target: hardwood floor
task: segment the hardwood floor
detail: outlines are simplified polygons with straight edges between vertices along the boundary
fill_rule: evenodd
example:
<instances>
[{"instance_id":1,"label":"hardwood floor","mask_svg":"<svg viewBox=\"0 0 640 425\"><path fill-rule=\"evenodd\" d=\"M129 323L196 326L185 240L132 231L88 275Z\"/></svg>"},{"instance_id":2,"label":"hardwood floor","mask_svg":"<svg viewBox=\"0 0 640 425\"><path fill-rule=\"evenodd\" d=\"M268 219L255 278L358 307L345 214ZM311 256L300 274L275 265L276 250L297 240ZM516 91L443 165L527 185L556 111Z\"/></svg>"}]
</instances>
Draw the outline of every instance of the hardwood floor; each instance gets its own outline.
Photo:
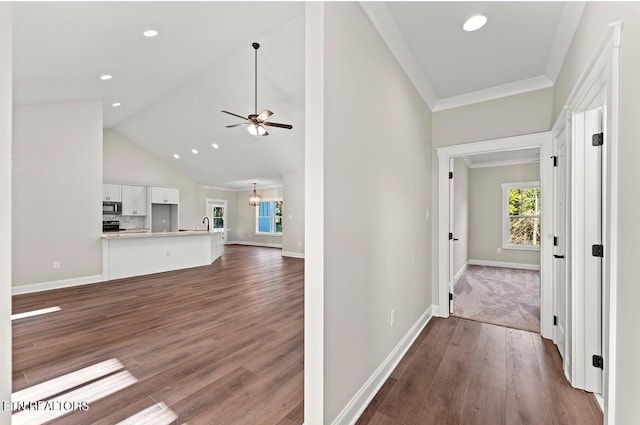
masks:
<instances>
[{"instance_id":1,"label":"hardwood floor","mask_svg":"<svg viewBox=\"0 0 640 425\"><path fill-rule=\"evenodd\" d=\"M27 400L58 399L68 401L92 400L87 411L79 410L57 418L20 417L24 412L14 413L14 423L91 424L114 424L138 414L130 423L143 423L142 416L151 424L237 424L300 425L303 421L303 260L283 257L278 249L227 245L221 258L209 266L13 297L13 314L57 306L62 310L13 321L13 393L25 390ZM40 389L40 395L28 394ZM72 374L81 369L82 376Z\"/></svg>"},{"instance_id":2,"label":"hardwood floor","mask_svg":"<svg viewBox=\"0 0 640 425\"><path fill-rule=\"evenodd\" d=\"M369 405L356 425L444 425L453 424L476 425L602 425L603 417L592 394L572 388L564 377L559 354L553 344L534 333L452 317L448 319L434 318L420 335Z\"/></svg>"}]
</instances>

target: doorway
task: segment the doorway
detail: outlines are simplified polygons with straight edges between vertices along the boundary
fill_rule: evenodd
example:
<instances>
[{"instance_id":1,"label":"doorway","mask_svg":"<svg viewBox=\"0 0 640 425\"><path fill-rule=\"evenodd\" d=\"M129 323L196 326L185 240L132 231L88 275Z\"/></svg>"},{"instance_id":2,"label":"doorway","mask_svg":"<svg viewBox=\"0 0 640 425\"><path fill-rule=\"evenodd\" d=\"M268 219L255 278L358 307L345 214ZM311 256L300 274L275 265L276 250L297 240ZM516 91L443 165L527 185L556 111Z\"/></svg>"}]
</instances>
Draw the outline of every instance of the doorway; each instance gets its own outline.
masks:
<instances>
[{"instance_id":1,"label":"doorway","mask_svg":"<svg viewBox=\"0 0 640 425\"><path fill-rule=\"evenodd\" d=\"M552 149L550 132L539 133L445 147L436 149L439 163L438 174L438 249L440 254L438 264L438 315L442 317L449 317L453 297L455 274L451 271L453 244L460 242L453 232L451 216L450 163L451 159L474 155L493 154L500 152L530 149L537 149L541 158L550 158ZM552 240L549 236L550 232L547 228L548 223L542 220L539 245L540 259L540 333L547 338L551 338L553 327L552 317L546 314L552 311L551 263L547 253L552 245ZM540 212L542 216L549 216L554 209L550 200L551 191L545 190L551 183L552 164L547 161L540 161ZM497 264L483 264L490 266Z\"/></svg>"},{"instance_id":2,"label":"doorway","mask_svg":"<svg viewBox=\"0 0 640 425\"><path fill-rule=\"evenodd\" d=\"M527 148L493 152L456 157L451 160L450 189L450 220L452 237L450 263L453 285L451 314L458 317L539 333L540 327L540 227L541 220L540 157L540 148Z\"/></svg>"},{"instance_id":3,"label":"doorway","mask_svg":"<svg viewBox=\"0 0 640 425\"><path fill-rule=\"evenodd\" d=\"M206 209L205 216L209 218L210 224L210 232L221 232L221 240L223 245L227 243L227 234L230 229L228 226L228 201L220 199L206 199Z\"/></svg>"}]
</instances>

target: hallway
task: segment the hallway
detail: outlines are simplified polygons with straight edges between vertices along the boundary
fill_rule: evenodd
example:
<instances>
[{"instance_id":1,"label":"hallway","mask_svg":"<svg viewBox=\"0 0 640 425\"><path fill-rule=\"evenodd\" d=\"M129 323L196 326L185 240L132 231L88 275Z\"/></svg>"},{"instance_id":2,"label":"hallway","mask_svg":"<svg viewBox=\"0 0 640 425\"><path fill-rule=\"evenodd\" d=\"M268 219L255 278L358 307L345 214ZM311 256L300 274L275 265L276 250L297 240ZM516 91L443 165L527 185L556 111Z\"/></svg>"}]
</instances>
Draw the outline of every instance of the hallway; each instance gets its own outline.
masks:
<instances>
[{"instance_id":1,"label":"hallway","mask_svg":"<svg viewBox=\"0 0 640 425\"><path fill-rule=\"evenodd\" d=\"M543 339L538 334L469 320L450 317L449 319L433 318L420 335L374 398L358 421L357 425L429 425L433 424L514 425L518 424L535 425L602 425L603 417L592 394L572 388L563 375L560 356L551 341Z\"/></svg>"}]
</instances>

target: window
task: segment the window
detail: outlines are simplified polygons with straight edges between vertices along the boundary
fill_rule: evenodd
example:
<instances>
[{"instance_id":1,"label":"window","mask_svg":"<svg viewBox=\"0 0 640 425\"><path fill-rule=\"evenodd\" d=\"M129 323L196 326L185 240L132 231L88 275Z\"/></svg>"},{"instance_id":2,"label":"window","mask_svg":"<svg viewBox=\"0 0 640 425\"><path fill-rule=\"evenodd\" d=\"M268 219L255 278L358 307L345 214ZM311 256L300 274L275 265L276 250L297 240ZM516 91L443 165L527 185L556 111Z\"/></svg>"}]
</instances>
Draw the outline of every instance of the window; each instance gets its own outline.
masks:
<instances>
[{"instance_id":1,"label":"window","mask_svg":"<svg viewBox=\"0 0 640 425\"><path fill-rule=\"evenodd\" d=\"M212 219L213 217L212 227L214 230L217 229L224 229L224 207L220 206L213 206L212 209Z\"/></svg>"},{"instance_id":2,"label":"window","mask_svg":"<svg viewBox=\"0 0 640 425\"><path fill-rule=\"evenodd\" d=\"M502 189L503 193L502 200L502 216L503 228L502 247L506 249L539 250L540 244L540 187L539 182L522 182L520 183L502 183Z\"/></svg>"},{"instance_id":3,"label":"window","mask_svg":"<svg viewBox=\"0 0 640 425\"><path fill-rule=\"evenodd\" d=\"M261 234L282 234L282 199L273 199L271 200L263 200L256 208L256 233Z\"/></svg>"}]
</instances>

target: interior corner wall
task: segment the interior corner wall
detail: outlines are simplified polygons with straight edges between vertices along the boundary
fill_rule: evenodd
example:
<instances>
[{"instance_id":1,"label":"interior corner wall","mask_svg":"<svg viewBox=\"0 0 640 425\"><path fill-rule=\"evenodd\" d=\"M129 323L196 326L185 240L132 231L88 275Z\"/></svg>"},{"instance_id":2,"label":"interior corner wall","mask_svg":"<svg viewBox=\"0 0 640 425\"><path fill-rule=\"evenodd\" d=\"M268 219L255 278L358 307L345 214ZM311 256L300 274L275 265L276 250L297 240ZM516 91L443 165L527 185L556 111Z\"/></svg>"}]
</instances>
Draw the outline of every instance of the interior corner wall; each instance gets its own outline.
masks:
<instances>
[{"instance_id":1,"label":"interior corner wall","mask_svg":"<svg viewBox=\"0 0 640 425\"><path fill-rule=\"evenodd\" d=\"M549 88L460 107L434 112L432 119L433 123L432 142L434 148L534 133L549 131L551 127L552 106L554 89ZM438 183L437 172L435 172L432 184L433 197L431 206L432 216L432 233L437 236L439 223L438 208ZM437 237L434 237L432 244L433 259L432 280L437 283L432 286L432 299L437 300L439 296L438 273L438 262ZM432 166L433 170L438 170L438 159L435 153L432 157Z\"/></svg>"},{"instance_id":2,"label":"interior corner wall","mask_svg":"<svg viewBox=\"0 0 640 425\"><path fill-rule=\"evenodd\" d=\"M283 253L304 254L305 240L304 230L305 202L305 177L304 170L300 170L296 172L288 172L283 175L283 224L282 247Z\"/></svg>"},{"instance_id":3,"label":"interior corner wall","mask_svg":"<svg viewBox=\"0 0 640 425\"><path fill-rule=\"evenodd\" d=\"M102 101L97 99L16 106L13 112L13 190L12 194L13 220L12 251L13 286L96 276L102 274L102 255L100 239L102 232ZM52 261L60 261L60 269L54 270L52 266Z\"/></svg>"},{"instance_id":4,"label":"interior corner wall","mask_svg":"<svg viewBox=\"0 0 640 425\"><path fill-rule=\"evenodd\" d=\"M431 204L431 112L357 3L327 2L324 6L324 208L324 423L332 423L431 304L431 228L424 215ZM372 111L382 111L386 117L370 126ZM396 326L390 327L390 314L395 308Z\"/></svg>"},{"instance_id":5,"label":"interior corner wall","mask_svg":"<svg viewBox=\"0 0 640 425\"><path fill-rule=\"evenodd\" d=\"M636 326L640 321L640 310L637 303L640 298L640 287L637 276L637 244L640 239L640 228L637 224L637 213L640 209L640 197L635 196L640 175L638 164L640 156L640 144L638 138L640 123L638 116L640 109L640 54L640 2L587 2L579 25L556 83L556 95L554 101L554 120L558 115L588 62L594 53L610 22L619 20L623 21L619 62L619 77L618 180L617 208L619 214L612 219L617 221L617 291L615 295L616 323L615 348L616 352L615 395L615 425L634 425L640 422L638 403L640 399L640 340Z\"/></svg>"},{"instance_id":6,"label":"interior corner wall","mask_svg":"<svg viewBox=\"0 0 640 425\"><path fill-rule=\"evenodd\" d=\"M469 203L469 169L465 161L461 158L455 158L453 172L454 172L453 187L453 219L454 221L452 229L455 238L453 246L453 270L454 276L457 276L467 264L469 259L469 212L470 208Z\"/></svg>"},{"instance_id":7,"label":"interior corner wall","mask_svg":"<svg viewBox=\"0 0 640 425\"><path fill-rule=\"evenodd\" d=\"M509 183L540 180L540 163L535 163L504 166L473 168L469 170L469 208L472 213L470 217L469 258L475 260L540 265L540 251L504 249L502 247L502 183ZM497 253L497 248L501 248L501 253Z\"/></svg>"},{"instance_id":8,"label":"interior corner wall","mask_svg":"<svg viewBox=\"0 0 640 425\"><path fill-rule=\"evenodd\" d=\"M235 194L237 207L235 213L235 229L233 241L241 243L281 247L283 235L260 235L256 234L256 208L248 204L249 195L254 191L252 190L236 191ZM257 189L257 193L264 199L283 198L283 187L276 187L278 188Z\"/></svg>"},{"instance_id":9,"label":"interior corner wall","mask_svg":"<svg viewBox=\"0 0 640 425\"><path fill-rule=\"evenodd\" d=\"M102 178L104 182L118 184L163 187L177 188L180 192L179 227L186 229L195 229L197 225L201 225L205 208L201 204L203 194L202 188L197 182L133 142L115 130L109 128L104 130L104 169Z\"/></svg>"},{"instance_id":10,"label":"interior corner wall","mask_svg":"<svg viewBox=\"0 0 640 425\"><path fill-rule=\"evenodd\" d=\"M12 232L12 203L11 199L12 187L12 64L12 2L0 2L0 199L6 200L0 204L0 400L5 401L11 400L12 382L12 335L11 314L12 306L11 302L12 244L11 236ZM1 409L0 414L0 424L7 425L11 423L11 409Z\"/></svg>"}]
</instances>

